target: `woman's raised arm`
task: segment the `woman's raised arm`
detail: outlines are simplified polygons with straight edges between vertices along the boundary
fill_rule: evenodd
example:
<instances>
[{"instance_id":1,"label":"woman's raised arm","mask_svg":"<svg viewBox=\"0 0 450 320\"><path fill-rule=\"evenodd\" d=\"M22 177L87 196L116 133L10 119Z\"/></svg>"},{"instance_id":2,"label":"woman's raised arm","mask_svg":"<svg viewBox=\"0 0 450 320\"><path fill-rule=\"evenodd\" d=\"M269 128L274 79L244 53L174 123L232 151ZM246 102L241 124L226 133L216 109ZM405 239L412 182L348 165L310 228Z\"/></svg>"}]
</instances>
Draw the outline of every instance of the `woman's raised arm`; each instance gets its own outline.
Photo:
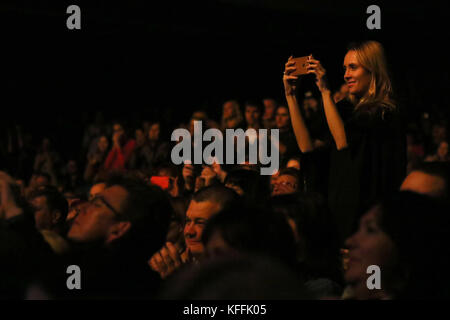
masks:
<instances>
[{"instance_id":1,"label":"woman's raised arm","mask_svg":"<svg viewBox=\"0 0 450 320\"><path fill-rule=\"evenodd\" d=\"M313 146L312 141L310 135L300 111L299 105L295 93L297 84L298 76L289 75L296 70L295 63L291 56L285 66L285 70L283 78L283 81L285 89L285 94L287 102L289 109L291 121L294 133L299 147L302 152L305 153L313 150Z\"/></svg>"}]
</instances>

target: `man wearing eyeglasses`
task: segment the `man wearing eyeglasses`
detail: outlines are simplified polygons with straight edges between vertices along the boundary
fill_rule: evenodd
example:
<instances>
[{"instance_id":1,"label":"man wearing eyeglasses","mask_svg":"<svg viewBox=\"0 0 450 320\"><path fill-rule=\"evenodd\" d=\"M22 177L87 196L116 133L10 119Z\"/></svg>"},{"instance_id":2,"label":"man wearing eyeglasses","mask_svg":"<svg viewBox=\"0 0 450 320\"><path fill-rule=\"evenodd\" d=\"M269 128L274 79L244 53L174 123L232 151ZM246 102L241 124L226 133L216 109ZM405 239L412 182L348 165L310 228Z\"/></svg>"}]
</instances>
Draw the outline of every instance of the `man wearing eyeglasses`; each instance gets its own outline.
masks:
<instances>
[{"instance_id":1,"label":"man wearing eyeglasses","mask_svg":"<svg viewBox=\"0 0 450 320\"><path fill-rule=\"evenodd\" d=\"M156 292L156 288L159 284L158 275L149 268L147 262L154 253L164 244L169 225L172 208L167 195L159 187L149 186L144 182L129 178L115 177L108 181L104 190L93 198L79 210L67 235L75 249L75 253L67 259L68 263L78 265L81 270L81 289L79 293L82 297L117 298L133 298L152 297Z\"/></svg>"}]
</instances>

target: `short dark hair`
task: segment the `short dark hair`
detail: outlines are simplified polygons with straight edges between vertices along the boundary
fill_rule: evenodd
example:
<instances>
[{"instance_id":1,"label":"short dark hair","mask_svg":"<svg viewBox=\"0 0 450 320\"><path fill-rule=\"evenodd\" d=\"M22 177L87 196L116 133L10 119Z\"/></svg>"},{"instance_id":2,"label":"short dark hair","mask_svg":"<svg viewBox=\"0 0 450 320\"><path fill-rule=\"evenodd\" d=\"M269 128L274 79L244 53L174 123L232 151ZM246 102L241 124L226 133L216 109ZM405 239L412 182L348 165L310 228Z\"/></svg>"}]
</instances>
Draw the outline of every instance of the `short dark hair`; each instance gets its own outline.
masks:
<instances>
[{"instance_id":1,"label":"short dark hair","mask_svg":"<svg viewBox=\"0 0 450 320\"><path fill-rule=\"evenodd\" d=\"M200 202L211 201L219 204L221 210L222 210L234 204L239 198L236 192L220 184L216 184L201 189L194 193L192 200L196 202Z\"/></svg>"},{"instance_id":2,"label":"short dark hair","mask_svg":"<svg viewBox=\"0 0 450 320\"><path fill-rule=\"evenodd\" d=\"M292 267L296 266L295 244L294 237L288 224L284 217L268 209L236 203L235 205L231 206L215 215L208 221L202 235L202 241L205 245L216 231L218 232L229 246L237 250L241 253L252 254L267 255L276 258Z\"/></svg>"},{"instance_id":3,"label":"short dark hair","mask_svg":"<svg viewBox=\"0 0 450 320\"><path fill-rule=\"evenodd\" d=\"M147 184L142 180L122 175L116 175L108 177L107 186L119 186L123 188L129 193L122 211L123 215L123 220L131 222L131 228L120 242L130 243L138 249L143 258L149 258L158 250L162 247L165 242L173 209L170 202L169 197L163 190L158 187Z\"/></svg>"}]
</instances>

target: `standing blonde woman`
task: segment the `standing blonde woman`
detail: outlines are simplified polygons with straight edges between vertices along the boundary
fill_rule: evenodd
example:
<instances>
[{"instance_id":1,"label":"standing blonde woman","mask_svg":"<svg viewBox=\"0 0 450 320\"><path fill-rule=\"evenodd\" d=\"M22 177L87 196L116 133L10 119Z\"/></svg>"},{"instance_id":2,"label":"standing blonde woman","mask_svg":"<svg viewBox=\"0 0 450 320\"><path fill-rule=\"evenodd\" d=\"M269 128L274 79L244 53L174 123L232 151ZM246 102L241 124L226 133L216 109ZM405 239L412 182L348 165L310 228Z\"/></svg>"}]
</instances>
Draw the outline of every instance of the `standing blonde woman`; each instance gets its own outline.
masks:
<instances>
[{"instance_id":1,"label":"standing blonde woman","mask_svg":"<svg viewBox=\"0 0 450 320\"><path fill-rule=\"evenodd\" d=\"M314 74L316 84L322 96L324 111L333 142L330 159L328 196L330 208L334 213L342 239L350 234L360 214L378 199L397 190L406 172L405 139L400 122L399 111L393 98L393 92L382 45L374 40L350 45L344 59L343 66L345 72L344 79L349 89L349 97L335 104L326 80L326 71L321 62L310 55L308 61L308 74ZM313 152L313 146L308 129L300 112L296 94L298 76L290 75L297 69L291 56L286 64L283 80L292 123L298 144L303 153Z\"/></svg>"}]
</instances>

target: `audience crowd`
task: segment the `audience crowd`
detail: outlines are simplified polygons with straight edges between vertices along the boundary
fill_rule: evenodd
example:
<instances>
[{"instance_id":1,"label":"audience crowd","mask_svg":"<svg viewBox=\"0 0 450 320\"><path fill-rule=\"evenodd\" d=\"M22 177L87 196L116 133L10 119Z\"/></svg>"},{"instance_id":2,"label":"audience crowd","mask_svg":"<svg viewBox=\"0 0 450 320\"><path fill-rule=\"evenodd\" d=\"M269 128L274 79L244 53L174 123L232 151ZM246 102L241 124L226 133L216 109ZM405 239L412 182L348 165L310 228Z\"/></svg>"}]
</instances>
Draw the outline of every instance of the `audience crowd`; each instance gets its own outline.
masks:
<instances>
[{"instance_id":1,"label":"audience crowd","mask_svg":"<svg viewBox=\"0 0 450 320\"><path fill-rule=\"evenodd\" d=\"M361 213L349 234L340 234L340 220L332 214L328 198L328 173L331 142L320 96L308 90L300 99L300 108L312 139L313 152L301 153L292 127L289 107L269 98L244 103L232 99L222 104L222 119L211 119L204 110L196 110L187 122L171 128L161 119L143 119L139 126L129 126L126 122L97 119L87 126L79 140L79 158L68 157L47 137L34 141L36 134L18 125L5 128L0 138L0 298L33 299L149 298L154 299L409 299L450 297L450 284L445 274L450 266L450 242L447 235L450 225L449 206L449 151L446 119L428 114L406 125L407 168L398 192L372 203L370 209ZM271 176L260 175L260 164L249 163L200 165L189 163L173 165L170 152L177 142L170 139L171 131L183 127L193 133L193 122L202 121L203 129L279 129L280 169ZM366 284L367 267L378 265L381 271L381 289L369 290ZM67 268L74 265L81 269L81 289L69 289ZM347 98L348 90L345 84L332 95L336 103Z\"/></svg>"}]
</instances>

